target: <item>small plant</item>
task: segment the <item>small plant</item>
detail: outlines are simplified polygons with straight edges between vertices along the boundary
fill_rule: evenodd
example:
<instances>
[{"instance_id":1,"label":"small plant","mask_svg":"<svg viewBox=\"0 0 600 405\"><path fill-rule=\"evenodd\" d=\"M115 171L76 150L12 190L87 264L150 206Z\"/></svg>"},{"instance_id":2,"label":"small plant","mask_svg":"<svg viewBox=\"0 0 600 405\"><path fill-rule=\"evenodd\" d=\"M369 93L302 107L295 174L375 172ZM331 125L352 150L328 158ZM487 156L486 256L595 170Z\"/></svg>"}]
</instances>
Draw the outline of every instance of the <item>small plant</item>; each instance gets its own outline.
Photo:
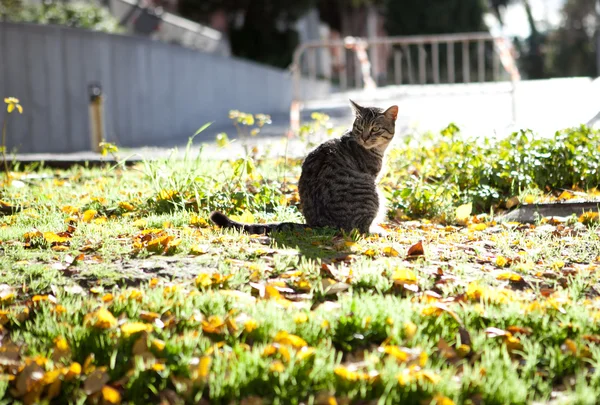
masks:
<instances>
[{"instance_id":1,"label":"small plant","mask_svg":"<svg viewBox=\"0 0 600 405\"><path fill-rule=\"evenodd\" d=\"M307 148L311 148L320 143L320 139L315 137L316 135L324 133L328 136L330 136L335 132L329 116L325 113L313 112L311 116L312 121L306 122L301 126L298 135L301 140L306 143Z\"/></svg>"},{"instance_id":2,"label":"small plant","mask_svg":"<svg viewBox=\"0 0 600 405\"><path fill-rule=\"evenodd\" d=\"M241 112L237 110L230 110L229 117L232 121L237 131L238 136L241 138L246 155L249 155L249 151L247 142L250 136L254 137L260 133L261 128L268 124L272 123L270 116L265 114L252 114Z\"/></svg>"},{"instance_id":3,"label":"small plant","mask_svg":"<svg viewBox=\"0 0 600 405\"><path fill-rule=\"evenodd\" d=\"M7 114L4 119L2 129L2 143L0 146L0 150L2 154L6 178L6 185L10 184L10 173L6 156L6 136L7 128L8 114L13 113L16 109L22 115L23 109L20 104L19 99L13 97L9 97L4 99L4 101L7 105Z\"/></svg>"},{"instance_id":4,"label":"small plant","mask_svg":"<svg viewBox=\"0 0 600 405\"><path fill-rule=\"evenodd\" d=\"M111 154L115 160L118 160L118 156L117 154L119 150L118 148L115 144L108 142L103 141L99 143L100 152L102 156L106 156L109 154Z\"/></svg>"}]
</instances>

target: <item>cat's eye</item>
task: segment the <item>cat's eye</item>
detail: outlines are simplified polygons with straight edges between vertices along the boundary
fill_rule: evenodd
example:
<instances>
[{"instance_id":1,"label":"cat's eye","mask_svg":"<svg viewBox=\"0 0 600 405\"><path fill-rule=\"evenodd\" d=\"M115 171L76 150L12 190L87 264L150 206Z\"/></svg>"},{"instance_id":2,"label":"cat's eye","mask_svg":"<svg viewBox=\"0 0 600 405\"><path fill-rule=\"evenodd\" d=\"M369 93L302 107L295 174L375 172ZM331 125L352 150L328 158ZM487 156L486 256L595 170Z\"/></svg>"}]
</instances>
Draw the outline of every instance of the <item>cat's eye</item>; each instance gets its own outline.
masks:
<instances>
[{"instance_id":1,"label":"cat's eye","mask_svg":"<svg viewBox=\"0 0 600 405\"><path fill-rule=\"evenodd\" d=\"M371 130L371 132L375 132L373 133L380 131L381 127L377 126L373 126Z\"/></svg>"}]
</instances>

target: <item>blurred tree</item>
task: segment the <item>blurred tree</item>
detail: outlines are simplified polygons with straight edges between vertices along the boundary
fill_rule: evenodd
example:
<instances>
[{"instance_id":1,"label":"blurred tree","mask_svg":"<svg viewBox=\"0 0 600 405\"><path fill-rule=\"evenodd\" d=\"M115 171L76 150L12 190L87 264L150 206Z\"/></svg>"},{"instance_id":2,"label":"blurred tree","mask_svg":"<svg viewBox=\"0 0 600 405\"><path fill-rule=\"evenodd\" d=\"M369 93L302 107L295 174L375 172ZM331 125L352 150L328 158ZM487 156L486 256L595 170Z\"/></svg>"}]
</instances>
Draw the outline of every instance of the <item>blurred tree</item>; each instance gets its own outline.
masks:
<instances>
[{"instance_id":1,"label":"blurred tree","mask_svg":"<svg viewBox=\"0 0 600 405\"><path fill-rule=\"evenodd\" d=\"M228 32L233 54L237 56L284 68L291 63L293 51L299 42L298 35L292 25L317 1L315 0L204 0L180 0L179 11L182 16L203 23L208 23L209 16L215 11L225 11L228 19Z\"/></svg>"},{"instance_id":2,"label":"blurred tree","mask_svg":"<svg viewBox=\"0 0 600 405\"><path fill-rule=\"evenodd\" d=\"M106 8L101 7L95 3L83 1L68 2L47 0L41 4L28 4L20 0L0 0L0 20L15 22L26 22L42 24L53 24L114 33L123 31L118 22L110 13Z\"/></svg>"},{"instance_id":3,"label":"blurred tree","mask_svg":"<svg viewBox=\"0 0 600 405\"><path fill-rule=\"evenodd\" d=\"M549 35L546 45L546 67L548 75L556 77L567 76L596 76L597 71L596 60L596 35L597 29L596 0L567 0L562 10L563 21L560 27Z\"/></svg>"},{"instance_id":4,"label":"blurred tree","mask_svg":"<svg viewBox=\"0 0 600 405\"><path fill-rule=\"evenodd\" d=\"M385 0L386 28L390 35L408 35L454 33L467 32L486 31L483 18L485 12L487 8L483 0L446 0L442 1L436 0Z\"/></svg>"},{"instance_id":5,"label":"blurred tree","mask_svg":"<svg viewBox=\"0 0 600 405\"><path fill-rule=\"evenodd\" d=\"M596 40L598 19L596 5L598 0L566 0L562 10L562 21L559 28L543 33L537 27L532 12L529 0L490 0L492 9L502 23L501 10L511 3L523 2L530 26L531 35L524 41L516 41L516 46L520 54L520 67L525 78L536 79L550 77L589 76L596 76L597 72L596 53Z\"/></svg>"}]
</instances>

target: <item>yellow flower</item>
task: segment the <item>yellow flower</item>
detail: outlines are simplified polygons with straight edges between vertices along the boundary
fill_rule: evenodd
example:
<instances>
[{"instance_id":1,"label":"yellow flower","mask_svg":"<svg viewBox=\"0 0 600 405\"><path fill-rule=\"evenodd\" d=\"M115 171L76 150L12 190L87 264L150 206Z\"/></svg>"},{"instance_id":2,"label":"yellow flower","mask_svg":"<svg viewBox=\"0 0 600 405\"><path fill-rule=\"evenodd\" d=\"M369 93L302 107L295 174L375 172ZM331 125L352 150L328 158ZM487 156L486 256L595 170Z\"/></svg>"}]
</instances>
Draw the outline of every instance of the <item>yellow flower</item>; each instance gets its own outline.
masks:
<instances>
[{"instance_id":1,"label":"yellow flower","mask_svg":"<svg viewBox=\"0 0 600 405\"><path fill-rule=\"evenodd\" d=\"M19 99L13 97L9 97L4 99L4 101L7 105L7 110L8 114L13 112L15 108L19 111L20 115L23 111L22 107L19 103Z\"/></svg>"}]
</instances>

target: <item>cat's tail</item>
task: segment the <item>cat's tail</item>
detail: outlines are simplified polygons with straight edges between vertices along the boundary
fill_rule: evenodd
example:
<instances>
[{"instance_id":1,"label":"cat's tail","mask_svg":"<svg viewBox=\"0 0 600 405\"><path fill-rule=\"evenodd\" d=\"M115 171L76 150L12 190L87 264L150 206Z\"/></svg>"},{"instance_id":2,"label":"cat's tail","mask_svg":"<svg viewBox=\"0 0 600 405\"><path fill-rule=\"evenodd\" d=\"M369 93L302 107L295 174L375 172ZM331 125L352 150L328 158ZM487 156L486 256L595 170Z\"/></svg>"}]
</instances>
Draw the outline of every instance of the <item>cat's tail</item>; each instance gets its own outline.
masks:
<instances>
[{"instance_id":1,"label":"cat's tail","mask_svg":"<svg viewBox=\"0 0 600 405\"><path fill-rule=\"evenodd\" d=\"M309 226L303 224L287 222L264 224L246 224L232 220L224 214L218 211L211 212L210 218L215 224L223 228L230 228L238 230L242 230L250 234L267 234L274 231L289 231L306 229Z\"/></svg>"}]
</instances>

